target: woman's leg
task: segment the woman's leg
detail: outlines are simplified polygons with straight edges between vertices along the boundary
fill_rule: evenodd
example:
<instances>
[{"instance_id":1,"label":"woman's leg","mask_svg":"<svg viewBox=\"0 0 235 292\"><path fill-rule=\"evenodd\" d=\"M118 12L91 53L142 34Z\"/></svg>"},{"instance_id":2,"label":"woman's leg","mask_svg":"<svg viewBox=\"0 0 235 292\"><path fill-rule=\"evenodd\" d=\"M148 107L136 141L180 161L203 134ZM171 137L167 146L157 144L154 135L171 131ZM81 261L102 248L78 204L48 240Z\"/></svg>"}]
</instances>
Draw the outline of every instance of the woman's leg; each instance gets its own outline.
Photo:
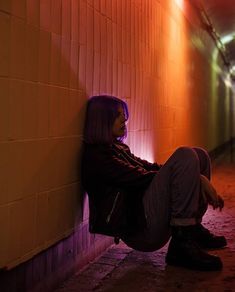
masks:
<instances>
[{"instance_id":1,"label":"woman's leg","mask_svg":"<svg viewBox=\"0 0 235 292\"><path fill-rule=\"evenodd\" d=\"M191 149L193 149L198 157L199 162L200 174L204 175L205 176L210 180L211 178L211 163L210 158L208 154L204 149L196 147L195 147ZM202 218L206 211L208 207L208 203L200 190L199 196L198 209L196 215L196 219L197 223L201 223L202 222Z\"/></svg>"},{"instance_id":2,"label":"woman's leg","mask_svg":"<svg viewBox=\"0 0 235 292\"><path fill-rule=\"evenodd\" d=\"M194 242L194 231L198 221L198 216L201 188L201 184L200 175L203 174L210 177L210 164L205 152L201 149L194 149L186 147L179 147L162 167L153 180L145 194L144 199L145 212L147 216L148 230L146 238L150 238L155 239L159 244L158 238L161 238L161 232L170 223L172 231L172 238L170 242L166 258L168 264L183 266L194 269L207 270L221 270L222 264L220 258L206 253ZM204 203L204 212L208 206Z\"/></svg>"},{"instance_id":3,"label":"woman's leg","mask_svg":"<svg viewBox=\"0 0 235 292\"><path fill-rule=\"evenodd\" d=\"M170 228L172 232L172 238L169 245L166 260L168 264L183 266L194 269L211 270L218 270L222 268L222 262L218 257L208 254L199 248L192 239L192 232L197 222L197 217L199 204L201 180L199 174L210 175L209 171L210 167L205 162L206 158L202 151L186 147L180 147L171 156L158 172L145 192L143 201L147 222L147 227L144 234L140 234L132 238L124 238L124 242L136 249L144 251L152 251L160 248L166 243L170 236Z\"/></svg>"},{"instance_id":4,"label":"woman's leg","mask_svg":"<svg viewBox=\"0 0 235 292\"><path fill-rule=\"evenodd\" d=\"M204 197L201 190L199 196L198 211L196 217L197 224L194 229L194 239L201 247L208 248L219 248L223 247L227 245L227 242L224 236L216 236L214 235L207 229L201 224L203 215L204 215L208 207L208 203L205 197L205 195ZM205 176L210 180L211 176L211 163L210 158L208 154L204 149L200 148L193 148L193 149L197 154L199 160L200 168L200 174L204 175Z\"/></svg>"},{"instance_id":5,"label":"woman's leg","mask_svg":"<svg viewBox=\"0 0 235 292\"><path fill-rule=\"evenodd\" d=\"M132 238L123 238L128 245L136 249L144 251L152 251L160 248L169 240L170 234L170 225L184 225L184 226L196 224L196 216L197 212L200 187L200 176L199 159L195 151L187 147L181 147L176 150L161 168L155 176L145 193L143 198L143 202L147 221L147 228L144 235L142 234Z\"/></svg>"},{"instance_id":6,"label":"woman's leg","mask_svg":"<svg viewBox=\"0 0 235 292\"><path fill-rule=\"evenodd\" d=\"M208 154L204 149L196 147L192 148L186 147L179 147L176 151L168 161L167 161L165 165L167 168L169 163L174 165L175 169L176 170L172 170L171 183L172 207L171 222L173 226L178 224L183 225L188 225L189 221L190 224L201 223L203 215L204 215L208 207L208 203L203 196L201 191L201 187L200 174L205 175L209 180L211 177L211 163L210 158ZM169 167L172 169L172 166Z\"/></svg>"},{"instance_id":7,"label":"woman's leg","mask_svg":"<svg viewBox=\"0 0 235 292\"><path fill-rule=\"evenodd\" d=\"M207 151L202 148L196 147L191 148L196 152L197 156L198 156L200 169L200 173L205 176L210 180L211 178L211 161L209 156L207 152Z\"/></svg>"},{"instance_id":8,"label":"woman's leg","mask_svg":"<svg viewBox=\"0 0 235 292\"><path fill-rule=\"evenodd\" d=\"M196 216L198 209L198 205L200 189L200 162L197 153L192 148L186 147L179 147L172 155L161 168L146 191L144 198L144 203L146 214L150 222L149 225L156 225L150 223L159 223L162 221L160 216L154 212L155 208L160 209L160 215L162 215L162 201L166 202L163 209L168 208L168 219L171 225L184 225L184 226L196 224Z\"/></svg>"}]
</instances>

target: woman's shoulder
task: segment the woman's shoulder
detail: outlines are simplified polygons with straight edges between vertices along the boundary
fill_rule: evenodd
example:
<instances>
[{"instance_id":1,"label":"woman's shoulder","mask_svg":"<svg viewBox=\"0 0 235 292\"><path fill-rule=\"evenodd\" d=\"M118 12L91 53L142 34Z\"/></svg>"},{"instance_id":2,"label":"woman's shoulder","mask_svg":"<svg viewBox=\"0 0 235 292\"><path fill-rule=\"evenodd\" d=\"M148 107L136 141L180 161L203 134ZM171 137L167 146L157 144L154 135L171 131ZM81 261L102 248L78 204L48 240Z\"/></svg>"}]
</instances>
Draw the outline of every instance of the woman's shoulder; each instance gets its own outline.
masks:
<instances>
[{"instance_id":1,"label":"woman's shoulder","mask_svg":"<svg viewBox=\"0 0 235 292\"><path fill-rule=\"evenodd\" d=\"M97 154L106 153L111 151L112 150L112 146L108 144L93 144L85 143L84 141L83 146L83 151L84 155L86 153L90 155L95 154L93 155Z\"/></svg>"},{"instance_id":2,"label":"woman's shoulder","mask_svg":"<svg viewBox=\"0 0 235 292\"><path fill-rule=\"evenodd\" d=\"M130 151L130 149L128 145L120 141L116 141L113 145L113 147L116 147L120 149L120 150L129 151Z\"/></svg>"},{"instance_id":3,"label":"woman's shoulder","mask_svg":"<svg viewBox=\"0 0 235 292\"><path fill-rule=\"evenodd\" d=\"M87 149L107 149L111 148L112 145L111 144L103 143L105 144L99 143L95 143L97 144L83 142L83 147Z\"/></svg>"},{"instance_id":4,"label":"woman's shoulder","mask_svg":"<svg viewBox=\"0 0 235 292\"><path fill-rule=\"evenodd\" d=\"M89 155L89 156L96 155L100 156L101 155L111 155L115 154L117 150L126 152L130 152L130 150L129 146L123 143L124 142L115 141L115 143L111 144L89 144L84 142L83 149L83 153Z\"/></svg>"}]
</instances>

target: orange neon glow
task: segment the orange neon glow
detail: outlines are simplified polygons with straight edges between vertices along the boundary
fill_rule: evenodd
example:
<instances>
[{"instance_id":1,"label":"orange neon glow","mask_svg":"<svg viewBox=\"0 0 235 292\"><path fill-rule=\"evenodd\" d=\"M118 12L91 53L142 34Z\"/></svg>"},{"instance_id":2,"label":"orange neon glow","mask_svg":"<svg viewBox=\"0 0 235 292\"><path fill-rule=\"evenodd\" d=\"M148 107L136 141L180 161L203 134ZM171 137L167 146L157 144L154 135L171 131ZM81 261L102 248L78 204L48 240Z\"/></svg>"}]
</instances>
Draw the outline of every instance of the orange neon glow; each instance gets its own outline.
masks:
<instances>
[{"instance_id":1,"label":"orange neon glow","mask_svg":"<svg viewBox=\"0 0 235 292\"><path fill-rule=\"evenodd\" d=\"M173 1L170 7L171 11L176 15L177 23L173 18L168 24L168 32L170 37L166 38L166 47L168 59L168 85L171 90L168 98L170 107L176 109L171 114L175 113L174 122L174 129L173 144L175 148L183 144L190 144L192 138L190 128L191 121L190 112L190 89L192 85L190 78L190 71L193 70L193 65L189 58L188 41L188 33L185 18L181 10L176 8ZM178 6L180 3L182 7L184 1L176 1Z\"/></svg>"},{"instance_id":2,"label":"orange neon glow","mask_svg":"<svg viewBox=\"0 0 235 292\"><path fill-rule=\"evenodd\" d=\"M175 0L176 4L182 9L184 8L184 0Z\"/></svg>"}]
</instances>

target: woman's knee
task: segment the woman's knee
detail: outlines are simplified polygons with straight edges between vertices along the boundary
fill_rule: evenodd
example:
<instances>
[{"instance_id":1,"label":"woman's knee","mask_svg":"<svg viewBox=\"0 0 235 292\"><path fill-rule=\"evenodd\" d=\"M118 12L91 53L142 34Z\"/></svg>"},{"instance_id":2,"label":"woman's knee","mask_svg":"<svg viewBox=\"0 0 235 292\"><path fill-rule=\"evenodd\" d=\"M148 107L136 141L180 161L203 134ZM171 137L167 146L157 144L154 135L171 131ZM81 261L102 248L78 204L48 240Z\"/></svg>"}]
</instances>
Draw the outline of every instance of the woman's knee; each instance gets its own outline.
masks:
<instances>
[{"instance_id":1,"label":"woman's knee","mask_svg":"<svg viewBox=\"0 0 235 292\"><path fill-rule=\"evenodd\" d=\"M210 157L208 153L205 149L197 147L194 147L193 149L196 153L198 157L200 164L200 169L201 173L205 175L209 178L210 178L211 168L211 161Z\"/></svg>"},{"instance_id":2,"label":"woman's knee","mask_svg":"<svg viewBox=\"0 0 235 292\"><path fill-rule=\"evenodd\" d=\"M196 152L200 160L205 160L210 161L210 158L208 153L205 149L198 147L193 147L192 149Z\"/></svg>"},{"instance_id":3,"label":"woman's knee","mask_svg":"<svg viewBox=\"0 0 235 292\"><path fill-rule=\"evenodd\" d=\"M175 152L174 153L182 162L187 163L189 162L192 163L198 164L199 162L198 156L194 150L193 148L185 146L180 146L182 147L177 148Z\"/></svg>"}]
</instances>

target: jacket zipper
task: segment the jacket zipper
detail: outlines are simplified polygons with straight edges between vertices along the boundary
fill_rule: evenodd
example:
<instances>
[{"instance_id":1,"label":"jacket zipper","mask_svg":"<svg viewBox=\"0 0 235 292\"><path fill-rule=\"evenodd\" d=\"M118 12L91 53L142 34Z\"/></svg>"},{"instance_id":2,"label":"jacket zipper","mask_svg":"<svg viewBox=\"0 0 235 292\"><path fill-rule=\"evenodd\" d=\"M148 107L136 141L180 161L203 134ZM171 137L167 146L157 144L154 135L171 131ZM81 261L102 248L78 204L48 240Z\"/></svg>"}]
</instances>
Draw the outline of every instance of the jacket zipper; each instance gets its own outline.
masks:
<instances>
[{"instance_id":1,"label":"jacket zipper","mask_svg":"<svg viewBox=\"0 0 235 292\"><path fill-rule=\"evenodd\" d=\"M117 203L118 198L120 194L120 192L118 192L116 196L111 210L106 219L106 223L109 223L114 210Z\"/></svg>"}]
</instances>

